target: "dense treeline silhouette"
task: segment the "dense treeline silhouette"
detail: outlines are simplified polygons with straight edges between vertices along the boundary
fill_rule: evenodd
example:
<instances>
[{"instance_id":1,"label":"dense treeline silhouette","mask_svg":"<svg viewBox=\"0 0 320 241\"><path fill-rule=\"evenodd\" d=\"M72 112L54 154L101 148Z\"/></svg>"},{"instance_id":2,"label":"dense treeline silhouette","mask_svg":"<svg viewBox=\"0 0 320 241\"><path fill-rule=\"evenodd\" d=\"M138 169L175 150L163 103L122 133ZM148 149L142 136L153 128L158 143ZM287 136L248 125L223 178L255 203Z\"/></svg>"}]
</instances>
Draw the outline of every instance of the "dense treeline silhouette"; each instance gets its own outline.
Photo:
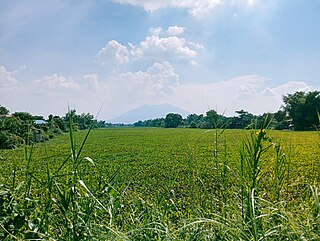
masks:
<instances>
[{"instance_id":1,"label":"dense treeline silhouette","mask_svg":"<svg viewBox=\"0 0 320 241\"><path fill-rule=\"evenodd\" d=\"M268 117L271 122L269 127L272 129L281 130L285 129L304 130L315 130L319 123L320 99L320 91L313 91L308 93L302 92L297 92L293 94L289 94L283 97L284 104L281 109L274 113L265 113L261 115L254 115L243 109L235 112L238 115L231 117L227 117L218 113L214 110L207 111L205 115L190 114L184 119L178 114L170 113L164 118L151 119L134 123L134 126L145 127L177 127L200 128L204 129L217 128L244 129L253 128L256 126L260 126ZM170 125L173 121L176 125Z\"/></svg>"},{"instance_id":2,"label":"dense treeline silhouette","mask_svg":"<svg viewBox=\"0 0 320 241\"><path fill-rule=\"evenodd\" d=\"M9 115L9 110L5 107L0 105L0 149L12 149L24 143L42 142L50 139L55 136L69 131L69 117L72 116L73 120L73 131L82 130L90 128L105 127L105 122L96 120L93 115L84 113L77 115L75 110L71 110L62 117L50 114L46 120L43 116L34 116L26 112L16 112Z\"/></svg>"}]
</instances>

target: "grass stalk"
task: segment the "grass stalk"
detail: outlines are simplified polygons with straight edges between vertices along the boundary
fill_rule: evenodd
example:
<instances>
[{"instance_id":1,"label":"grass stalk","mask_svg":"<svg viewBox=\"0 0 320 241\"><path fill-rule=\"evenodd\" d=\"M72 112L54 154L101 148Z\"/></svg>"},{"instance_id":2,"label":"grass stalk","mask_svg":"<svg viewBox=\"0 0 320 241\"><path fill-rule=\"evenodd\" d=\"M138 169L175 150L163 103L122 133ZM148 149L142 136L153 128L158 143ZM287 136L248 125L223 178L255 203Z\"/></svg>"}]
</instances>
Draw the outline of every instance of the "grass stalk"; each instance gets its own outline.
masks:
<instances>
[{"instance_id":1,"label":"grass stalk","mask_svg":"<svg viewBox=\"0 0 320 241\"><path fill-rule=\"evenodd\" d=\"M266 129L264 129L268 127L267 117L262 127L257 131L251 130L248 138L244 141L242 143L240 150L240 159L241 201L241 211L244 225L244 229L248 223L249 231L255 241L261 237L261 231L260 233L261 225L257 217L260 216L261 213L259 201L259 187L258 182L262 168L261 163L261 159L264 153L266 153L272 145L268 142L269 138L268 138Z\"/></svg>"}]
</instances>

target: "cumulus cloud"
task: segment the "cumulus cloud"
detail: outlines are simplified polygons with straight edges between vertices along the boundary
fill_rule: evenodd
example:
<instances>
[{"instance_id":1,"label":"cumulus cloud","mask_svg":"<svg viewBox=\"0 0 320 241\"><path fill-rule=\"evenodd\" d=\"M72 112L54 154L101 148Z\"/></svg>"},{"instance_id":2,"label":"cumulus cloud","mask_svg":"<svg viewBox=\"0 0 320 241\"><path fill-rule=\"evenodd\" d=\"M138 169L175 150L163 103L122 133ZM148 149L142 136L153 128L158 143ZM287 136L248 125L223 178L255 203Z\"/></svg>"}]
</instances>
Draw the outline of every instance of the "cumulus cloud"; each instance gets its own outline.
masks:
<instances>
[{"instance_id":1,"label":"cumulus cloud","mask_svg":"<svg viewBox=\"0 0 320 241\"><path fill-rule=\"evenodd\" d=\"M163 29L161 27L157 27L155 28L150 28L148 32L149 32L149 34L153 35L157 35L157 36L162 34Z\"/></svg>"},{"instance_id":2,"label":"cumulus cloud","mask_svg":"<svg viewBox=\"0 0 320 241\"><path fill-rule=\"evenodd\" d=\"M83 78L85 80L85 84L84 84L86 88L90 88L96 90L100 88L100 85L98 79L98 75L96 74L86 74L88 75L84 75Z\"/></svg>"},{"instance_id":3,"label":"cumulus cloud","mask_svg":"<svg viewBox=\"0 0 320 241\"><path fill-rule=\"evenodd\" d=\"M149 68L148 68L147 72L150 76L150 80L155 83L157 82L161 84L163 86L174 86L178 85L179 81L179 77L178 74L176 74L174 69L170 63L166 61L165 62L159 63L155 63Z\"/></svg>"},{"instance_id":4,"label":"cumulus cloud","mask_svg":"<svg viewBox=\"0 0 320 241\"><path fill-rule=\"evenodd\" d=\"M291 93L298 91L310 91L314 88L304 82L297 82L291 81L271 88L266 86L270 79L266 77L257 75L246 75L244 76L239 76L228 80L211 83L197 83L181 85L174 88L174 93L168 101L182 108L199 113L204 113L210 109L217 109L220 114L226 110L226 114L232 116L236 110L239 110L244 108L248 111L255 114L261 114L265 112L276 112L281 106L282 100L282 96Z\"/></svg>"},{"instance_id":5,"label":"cumulus cloud","mask_svg":"<svg viewBox=\"0 0 320 241\"><path fill-rule=\"evenodd\" d=\"M15 77L15 72L11 72L6 69L3 65L0 65L0 88L3 89L9 88L15 86L15 83L16 85L18 81L17 80Z\"/></svg>"},{"instance_id":6,"label":"cumulus cloud","mask_svg":"<svg viewBox=\"0 0 320 241\"><path fill-rule=\"evenodd\" d=\"M130 58L130 54L127 47L121 44L115 40L112 40L108 42L106 46L99 51L97 55L97 62L102 65L107 65L116 63L120 64L124 64L128 63Z\"/></svg>"},{"instance_id":7,"label":"cumulus cloud","mask_svg":"<svg viewBox=\"0 0 320 241\"><path fill-rule=\"evenodd\" d=\"M221 5L233 3L243 3L244 0L233 0L234 1L226 0L151 0L153 1L147 0L113 0L114 2L122 4L126 4L140 7L149 12L153 12L160 9L167 8L175 8L186 9L191 15L195 17L199 17L210 14L216 8ZM257 0L245 0L247 7L248 6L252 6L256 4Z\"/></svg>"},{"instance_id":8,"label":"cumulus cloud","mask_svg":"<svg viewBox=\"0 0 320 241\"><path fill-rule=\"evenodd\" d=\"M149 12L152 12L159 9L168 7L177 8L187 9L193 16L201 16L209 13L218 6L222 4L225 0L152 0L154 1L146 0L112 0L115 2L122 4L129 4L135 6L141 7L145 10Z\"/></svg>"},{"instance_id":9,"label":"cumulus cloud","mask_svg":"<svg viewBox=\"0 0 320 241\"><path fill-rule=\"evenodd\" d=\"M129 43L128 46L123 45L115 40L112 40L107 43L106 47L102 48L97 55L97 62L102 65L107 65L115 63L120 64L125 64L130 62L130 61L142 59L150 59L154 61L165 61L171 59L193 59L197 57L199 51L204 49L203 45L195 42L189 41L184 38L176 36L183 34L185 28L177 26L170 26L166 32L170 35L168 36L161 36L163 32L161 27L149 29L149 35L142 41L136 45Z\"/></svg>"},{"instance_id":10,"label":"cumulus cloud","mask_svg":"<svg viewBox=\"0 0 320 241\"><path fill-rule=\"evenodd\" d=\"M158 36L152 35L154 36L147 36L145 40L141 42L135 50L134 55L139 58L148 57L161 59L168 58L194 58L197 54L196 50L191 48L191 46L188 46L188 42L184 38L180 38L175 36L169 37L164 37L162 38Z\"/></svg>"},{"instance_id":11,"label":"cumulus cloud","mask_svg":"<svg viewBox=\"0 0 320 241\"><path fill-rule=\"evenodd\" d=\"M180 35L184 33L185 29L184 27L180 27L176 25L174 26L170 26L167 31L168 34L171 35L175 36Z\"/></svg>"},{"instance_id":12,"label":"cumulus cloud","mask_svg":"<svg viewBox=\"0 0 320 241\"><path fill-rule=\"evenodd\" d=\"M117 77L115 79L114 85L112 89L116 89L121 90L122 96L134 96L138 99L143 99L158 96L162 96L167 95L172 92L172 88L178 85L179 77L172 66L169 62L165 61L161 63L156 62L149 68L145 71L131 72L122 73Z\"/></svg>"},{"instance_id":13,"label":"cumulus cloud","mask_svg":"<svg viewBox=\"0 0 320 241\"><path fill-rule=\"evenodd\" d=\"M38 91L44 93L50 93L62 91L73 91L78 90L80 89L80 85L75 82L72 78L67 78L63 76L59 76L56 74L54 74L50 76L46 76L40 79L34 81L35 86L36 86Z\"/></svg>"},{"instance_id":14,"label":"cumulus cloud","mask_svg":"<svg viewBox=\"0 0 320 241\"><path fill-rule=\"evenodd\" d=\"M308 92L313 90L313 88L309 85L304 82L300 81L290 81L284 84L273 88L267 87L262 91L262 94L267 95L279 95L292 94L298 91Z\"/></svg>"}]
</instances>

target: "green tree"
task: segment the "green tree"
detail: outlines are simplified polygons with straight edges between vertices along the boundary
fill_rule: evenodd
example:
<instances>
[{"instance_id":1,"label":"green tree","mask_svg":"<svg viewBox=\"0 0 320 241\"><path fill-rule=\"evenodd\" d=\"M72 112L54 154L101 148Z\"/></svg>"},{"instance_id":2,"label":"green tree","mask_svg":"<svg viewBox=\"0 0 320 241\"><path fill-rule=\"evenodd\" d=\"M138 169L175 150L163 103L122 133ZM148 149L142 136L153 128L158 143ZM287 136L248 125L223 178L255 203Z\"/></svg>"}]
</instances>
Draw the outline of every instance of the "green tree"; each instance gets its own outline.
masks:
<instances>
[{"instance_id":1,"label":"green tree","mask_svg":"<svg viewBox=\"0 0 320 241\"><path fill-rule=\"evenodd\" d=\"M77 121L77 119L76 110L74 109L70 110L65 114L64 122L65 120L65 125L68 127L67 130L69 129L69 121L71 117L72 119L73 126L72 127L74 131L78 131L79 127Z\"/></svg>"},{"instance_id":2,"label":"green tree","mask_svg":"<svg viewBox=\"0 0 320 241\"><path fill-rule=\"evenodd\" d=\"M49 119L48 121L50 128L56 129L60 129L61 131L66 132L68 131L68 124L65 118L58 116L54 116L51 114L50 116L49 114Z\"/></svg>"},{"instance_id":3,"label":"green tree","mask_svg":"<svg viewBox=\"0 0 320 241\"><path fill-rule=\"evenodd\" d=\"M250 128L253 123L254 125L254 122L256 117L252 114L244 110L240 110L235 112L239 115L234 117L233 116L230 120L230 124L229 127L233 129L241 129Z\"/></svg>"},{"instance_id":4,"label":"green tree","mask_svg":"<svg viewBox=\"0 0 320 241\"><path fill-rule=\"evenodd\" d=\"M209 129L210 128L214 128L218 127L220 121L220 117L216 111L214 110L210 110L206 112L206 117L205 119L208 124Z\"/></svg>"},{"instance_id":5,"label":"green tree","mask_svg":"<svg viewBox=\"0 0 320 241\"><path fill-rule=\"evenodd\" d=\"M0 149L11 149L16 147L22 144L23 143L23 139L21 138L26 138L28 133L28 126L24 125L24 121L22 121L14 116L10 117L6 117L0 118Z\"/></svg>"},{"instance_id":6,"label":"green tree","mask_svg":"<svg viewBox=\"0 0 320 241\"><path fill-rule=\"evenodd\" d=\"M273 116L275 120L274 128L278 130L287 129L289 128L289 123L288 118L285 111L283 110L278 110Z\"/></svg>"},{"instance_id":7,"label":"green tree","mask_svg":"<svg viewBox=\"0 0 320 241\"><path fill-rule=\"evenodd\" d=\"M198 115L196 114L191 114L187 116L186 121L187 126L189 126L191 128L199 128L202 122L205 122L205 116L204 118L203 114Z\"/></svg>"},{"instance_id":8,"label":"green tree","mask_svg":"<svg viewBox=\"0 0 320 241\"><path fill-rule=\"evenodd\" d=\"M16 135L11 133L8 131L4 131L0 130L0 149L13 149L18 146L21 145L22 145L23 141L22 138Z\"/></svg>"},{"instance_id":9,"label":"green tree","mask_svg":"<svg viewBox=\"0 0 320 241\"><path fill-rule=\"evenodd\" d=\"M21 120L22 121L27 121L31 122L37 118L33 116L29 113L25 112L14 112L16 113L11 114L15 117Z\"/></svg>"},{"instance_id":10,"label":"green tree","mask_svg":"<svg viewBox=\"0 0 320 241\"><path fill-rule=\"evenodd\" d=\"M9 114L9 110L5 107L1 105L0 106L0 116L4 115L2 116L4 116Z\"/></svg>"},{"instance_id":11,"label":"green tree","mask_svg":"<svg viewBox=\"0 0 320 241\"><path fill-rule=\"evenodd\" d=\"M307 130L314 129L318 122L318 114L317 114L320 109L320 91L312 91L307 93L300 91L293 94L289 94L285 96L283 96L283 100L285 104L284 108L287 114L292 120L295 130Z\"/></svg>"},{"instance_id":12,"label":"green tree","mask_svg":"<svg viewBox=\"0 0 320 241\"><path fill-rule=\"evenodd\" d=\"M77 122L79 126L79 129L82 130L89 129L91 127L96 128L97 126L97 120L94 119L94 116L88 113L86 114L82 113L81 115L77 115L76 118Z\"/></svg>"},{"instance_id":13,"label":"green tree","mask_svg":"<svg viewBox=\"0 0 320 241\"><path fill-rule=\"evenodd\" d=\"M170 113L166 115L165 122L165 127L168 128L175 128L179 126L183 119L181 115L180 114Z\"/></svg>"},{"instance_id":14,"label":"green tree","mask_svg":"<svg viewBox=\"0 0 320 241\"><path fill-rule=\"evenodd\" d=\"M26 130L23 128L23 123L17 118L13 116L14 117L2 118L0 120L0 130L3 131L7 131L14 134L19 135L20 135Z\"/></svg>"},{"instance_id":15,"label":"green tree","mask_svg":"<svg viewBox=\"0 0 320 241\"><path fill-rule=\"evenodd\" d=\"M281 110L277 111L275 114L274 112L274 117L277 122L281 122L286 120L286 115L285 111Z\"/></svg>"}]
</instances>

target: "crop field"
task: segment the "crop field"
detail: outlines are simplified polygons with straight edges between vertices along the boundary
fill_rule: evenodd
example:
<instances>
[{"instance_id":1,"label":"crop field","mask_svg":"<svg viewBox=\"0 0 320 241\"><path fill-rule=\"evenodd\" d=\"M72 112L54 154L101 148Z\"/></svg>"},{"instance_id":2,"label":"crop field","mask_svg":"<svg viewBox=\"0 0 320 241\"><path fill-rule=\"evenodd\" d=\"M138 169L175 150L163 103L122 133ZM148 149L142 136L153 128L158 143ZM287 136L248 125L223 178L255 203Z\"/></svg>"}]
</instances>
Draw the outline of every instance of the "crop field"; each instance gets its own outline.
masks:
<instances>
[{"instance_id":1,"label":"crop field","mask_svg":"<svg viewBox=\"0 0 320 241\"><path fill-rule=\"evenodd\" d=\"M47 142L14 150L0 150L0 240L7 240L320 240L320 201L319 197L320 165L320 137L318 132L303 132L262 130L222 130L218 129L206 130L178 128L174 129L158 128L111 128L94 130L90 132L80 131L59 136Z\"/></svg>"}]
</instances>

